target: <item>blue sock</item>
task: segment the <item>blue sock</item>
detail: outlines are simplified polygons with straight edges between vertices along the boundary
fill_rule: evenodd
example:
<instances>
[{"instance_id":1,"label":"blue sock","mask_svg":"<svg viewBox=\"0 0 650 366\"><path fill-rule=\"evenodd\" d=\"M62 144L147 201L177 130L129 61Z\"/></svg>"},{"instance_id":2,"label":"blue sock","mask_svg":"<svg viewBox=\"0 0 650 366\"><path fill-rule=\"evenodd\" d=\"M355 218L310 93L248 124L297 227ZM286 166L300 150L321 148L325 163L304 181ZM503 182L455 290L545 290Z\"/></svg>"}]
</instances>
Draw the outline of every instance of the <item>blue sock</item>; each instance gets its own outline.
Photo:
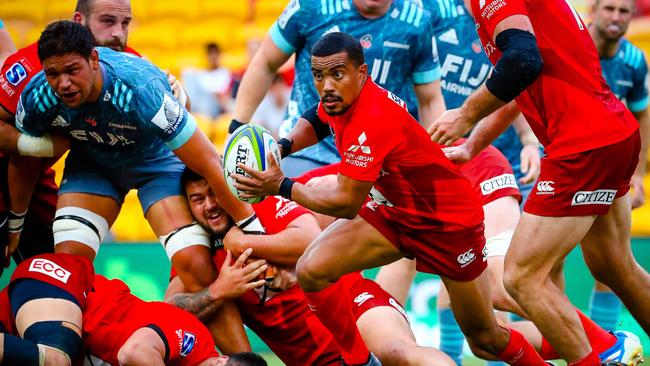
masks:
<instances>
[{"instance_id":1,"label":"blue sock","mask_svg":"<svg viewBox=\"0 0 650 366\"><path fill-rule=\"evenodd\" d=\"M589 317L602 328L608 331L614 331L617 327L622 306L621 302L616 295L612 292L607 291L603 292L599 291L594 291L591 298L589 310Z\"/></svg>"},{"instance_id":2,"label":"blue sock","mask_svg":"<svg viewBox=\"0 0 650 366\"><path fill-rule=\"evenodd\" d=\"M437 311L440 324L440 336L441 334L440 350L452 358L455 363L460 366L462 365L463 350L464 340L464 336L450 308L445 308Z\"/></svg>"}]
</instances>

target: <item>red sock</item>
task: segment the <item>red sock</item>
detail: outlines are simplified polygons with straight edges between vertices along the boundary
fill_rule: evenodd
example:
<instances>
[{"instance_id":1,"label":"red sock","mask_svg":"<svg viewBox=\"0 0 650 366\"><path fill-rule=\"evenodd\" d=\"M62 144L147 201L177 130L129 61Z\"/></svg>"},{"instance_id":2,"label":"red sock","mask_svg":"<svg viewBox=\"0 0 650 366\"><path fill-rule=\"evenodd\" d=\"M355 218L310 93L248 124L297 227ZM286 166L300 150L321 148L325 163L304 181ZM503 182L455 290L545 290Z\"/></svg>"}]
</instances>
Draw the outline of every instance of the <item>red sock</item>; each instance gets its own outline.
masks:
<instances>
[{"instance_id":1,"label":"red sock","mask_svg":"<svg viewBox=\"0 0 650 366\"><path fill-rule=\"evenodd\" d=\"M359 332L352 312L351 303L348 292L341 282L339 281L322 290L317 292L305 292L311 308L326 328L330 331L337 342L345 362L350 365L357 364L361 365L367 362L370 354Z\"/></svg>"},{"instance_id":2,"label":"red sock","mask_svg":"<svg viewBox=\"0 0 650 366\"><path fill-rule=\"evenodd\" d=\"M591 346L594 351L599 354L610 348L615 344L617 340L615 336L606 331L600 327L584 314L580 310L576 309L576 313L577 312Z\"/></svg>"},{"instance_id":3,"label":"red sock","mask_svg":"<svg viewBox=\"0 0 650 366\"><path fill-rule=\"evenodd\" d=\"M546 364L530 343L526 340L522 334L511 328L509 328L510 336L509 342L504 351L497 355L501 360L511 365L518 366L545 366Z\"/></svg>"},{"instance_id":4,"label":"red sock","mask_svg":"<svg viewBox=\"0 0 650 366\"><path fill-rule=\"evenodd\" d=\"M600 361L598 353L594 351L591 352L591 353L581 360L577 362L567 364L570 366L600 366Z\"/></svg>"},{"instance_id":5,"label":"red sock","mask_svg":"<svg viewBox=\"0 0 650 366\"><path fill-rule=\"evenodd\" d=\"M544 337L542 337L542 342L541 349L539 353L542 358L546 360L560 359L561 357Z\"/></svg>"}]
</instances>

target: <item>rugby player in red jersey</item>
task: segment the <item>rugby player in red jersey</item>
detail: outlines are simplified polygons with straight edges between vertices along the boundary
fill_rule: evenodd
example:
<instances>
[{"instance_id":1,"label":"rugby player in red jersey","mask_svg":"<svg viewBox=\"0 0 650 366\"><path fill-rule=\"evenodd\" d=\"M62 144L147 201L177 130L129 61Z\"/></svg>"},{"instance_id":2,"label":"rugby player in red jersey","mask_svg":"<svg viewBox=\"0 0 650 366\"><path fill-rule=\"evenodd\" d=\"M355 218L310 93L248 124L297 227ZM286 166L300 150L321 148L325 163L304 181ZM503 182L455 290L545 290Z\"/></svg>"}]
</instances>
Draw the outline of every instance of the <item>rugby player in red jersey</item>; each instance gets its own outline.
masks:
<instances>
[{"instance_id":1,"label":"rugby player in red jersey","mask_svg":"<svg viewBox=\"0 0 650 366\"><path fill-rule=\"evenodd\" d=\"M22 261L16 268L7 287L0 294L0 323L4 329L0 329L0 365L24 365L28 366L49 365L73 365L81 354L82 344L82 313L87 307L86 295L93 287L94 275L92 263L85 257L66 254L41 254Z\"/></svg>"},{"instance_id":2,"label":"rugby player in red jersey","mask_svg":"<svg viewBox=\"0 0 650 366\"><path fill-rule=\"evenodd\" d=\"M278 196L271 197L253 206L268 235L247 235L232 225L232 221L218 205L212 191L204 179L187 169L183 177L183 183L194 217L216 240L215 264L222 262L227 248L236 256L243 254L246 248L252 249L256 256L285 267L292 268L309 243L320 233L320 229L311 212L294 202ZM285 291L279 292L269 291L265 303L260 307L261 298L264 294L262 290L249 291L236 300L245 324L260 336L277 356L288 366L340 364L341 355L330 333L310 310L304 292L297 286L292 286ZM373 281L364 278L358 273L351 273L342 278L344 286L339 296L347 298L353 308L354 316L364 339L381 360L389 364L438 365L453 365L452 361L435 349L417 346L404 311L398 302ZM173 303L203 317L218 305L218 299L210 299L200 292L191 297L172 295L178 291L185 292L177 279L172 279L168 292ZM296 179L306 184L311 178L338 172L338 166L327 166Z\"/></svg>"},{"instance_id":3,"label":"rugby player in red jersey","mask_svg":"<svg viewBox=\"0 0 650 366\"><path fill-rule=\"evenodd\" d=\"M312 49L312 71L316 88L321 98L316 115L325 123L314 125L303 122L295 127L282 148L283 155L314 143L333 132L342 160L336 187L307 187L284 176L277 165L272 163L265 172L257 172L240 164L251 176L233 175L237 181L236 187L244 192L243 196L252 197L278 194L291 199L314 211L342 218L327 228L308 248L297 264L297 276L312 308L336 338L347 364L368 364L370 356L356 327L348 303L337 298L340 277L347 273L388 264L406 256L416 257L419 271L439 274L447 287L456 316L475 354L483 358L498 359L516 365L544 365L543 361L519 332L498 325L493 314L484 254L483 217L480 201L469 182L408 113L402 100L369 80L361 46L355 39L343 33L333 32L325 35ZM369 193L373 201L364 204Z\"/></svg>"},{"instance_id":4,"label":"rugby player in red jersey","mask_svg":"<svg viewBox=\"0 0 650 366\"><path fill-rule=\"evenodd\" d=\"M577 244L581 243L585 261L596 278L613 289L646 331L650 331L650 313L646 310L650 299L650 275L637 264L630 249L630 179L637 165L640 144L638 125L630 113L608 88L602 74L597 52L586 26L566 0L531 1L527 0L466 0L467 7L473 14L485 52L496 67L484 86L480 88L458 109L448 111L428 128L433 140L447 144L460 137L482 118L514 100L545 149L538 181L526 204L506 259L504 280L507 289L564 359L575 365L598 365L600 360L635 365L642 355L641 347L633 335L626 333L609 334L574 309L562 291L549 280L551 274ZM496 124L478 127L477 136L508 121L504 119L492 119ZM513 102L501 111L506 114L516 109Z\"/></svg>"}]
</instances>

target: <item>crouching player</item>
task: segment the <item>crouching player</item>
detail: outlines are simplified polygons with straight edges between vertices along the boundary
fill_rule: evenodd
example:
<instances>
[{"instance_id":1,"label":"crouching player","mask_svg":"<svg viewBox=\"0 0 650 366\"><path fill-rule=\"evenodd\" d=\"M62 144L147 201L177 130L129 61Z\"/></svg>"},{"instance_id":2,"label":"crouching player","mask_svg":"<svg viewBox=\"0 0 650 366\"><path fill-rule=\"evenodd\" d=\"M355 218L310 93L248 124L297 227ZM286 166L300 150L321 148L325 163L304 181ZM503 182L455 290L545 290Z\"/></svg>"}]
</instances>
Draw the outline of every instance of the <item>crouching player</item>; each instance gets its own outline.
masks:
<instances>
[{"instance_id":1,"label":"crouching player","mask_svg":"<svg viewBox=\"0 0 650 366\"><path fill-rule=\"evenodd\" d=\"M195 219L212 235L218 245L214 256L216 265L222 262L227 248L236 256L252 251L255 255L286 268L292 268L307 247L321 231L311 212L298 204L278 196L272 196L252 206L265 229L267 235L247 235L237 228L219 205L206 180L187 169L183 175L183 186ZM341 355L331 334L309 308L304 292L299 286L293 286L282 292L269 292L263 306L259 306L263 294L259 291L249 290L236 300L245 324L263 339L274 353L288 365L323 365L340 364ZM417 346L404 311L400 304L376 283L363 277L357 272L341 277L341 291L337 296L351 304L356 323L370 349L385 364L438 365L453 365L451 360L435 349ZM183 291L180 280L173 278L167 293L172 302L202 316L206 316L206 309L215 309L219 299L209 297L205 291L194 294L176 294ZM329 172L326 166L304 176L305 181Z\"/></svg>"},{"instance_id":2,"label":"crouching player","mask_svg":"<svg viewBox=\"0 0 650 366\"><path fill-rule=\"evenodd\" d=\"M42 254L28 259L20 263L14 272L9 285L0 294L0 321L3 327L1 336L0 365L18 365L31 366L54 365L71 365L80 355L81 345L82 314L87 305L86 296L93 286L94 274L91 262L85 257L66 254Z\"/></svg>"}]
</instances>

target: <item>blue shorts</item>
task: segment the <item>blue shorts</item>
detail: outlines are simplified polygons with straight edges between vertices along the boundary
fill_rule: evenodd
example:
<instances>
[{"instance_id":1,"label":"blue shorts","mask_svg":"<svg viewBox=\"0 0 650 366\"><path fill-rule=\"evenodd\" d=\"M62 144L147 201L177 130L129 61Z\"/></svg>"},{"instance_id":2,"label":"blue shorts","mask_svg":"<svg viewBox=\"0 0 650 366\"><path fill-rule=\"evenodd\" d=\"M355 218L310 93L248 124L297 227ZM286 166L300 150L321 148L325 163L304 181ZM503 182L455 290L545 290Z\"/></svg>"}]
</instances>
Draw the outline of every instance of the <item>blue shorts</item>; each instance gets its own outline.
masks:
<instances>
[{"instance_id":1,"label":"blue shorts","mask_svg":"<svg viewBox=\"0 0 650 366\"><path fill-rule=\"evenodd\" d=\"M123 162L110 166L98 164L87 157L87 153L82 150L71 149L66 159L63 177L58 194L71 193L83 193L114 198L119 205L123 203L125 195L132 189L137 189L140 203L144 213L155 203L167 197L184 195L180 179L185 166L172 152L168 150L151 157L142 157L138 160Z\"/></svg>"}]
</instances>

